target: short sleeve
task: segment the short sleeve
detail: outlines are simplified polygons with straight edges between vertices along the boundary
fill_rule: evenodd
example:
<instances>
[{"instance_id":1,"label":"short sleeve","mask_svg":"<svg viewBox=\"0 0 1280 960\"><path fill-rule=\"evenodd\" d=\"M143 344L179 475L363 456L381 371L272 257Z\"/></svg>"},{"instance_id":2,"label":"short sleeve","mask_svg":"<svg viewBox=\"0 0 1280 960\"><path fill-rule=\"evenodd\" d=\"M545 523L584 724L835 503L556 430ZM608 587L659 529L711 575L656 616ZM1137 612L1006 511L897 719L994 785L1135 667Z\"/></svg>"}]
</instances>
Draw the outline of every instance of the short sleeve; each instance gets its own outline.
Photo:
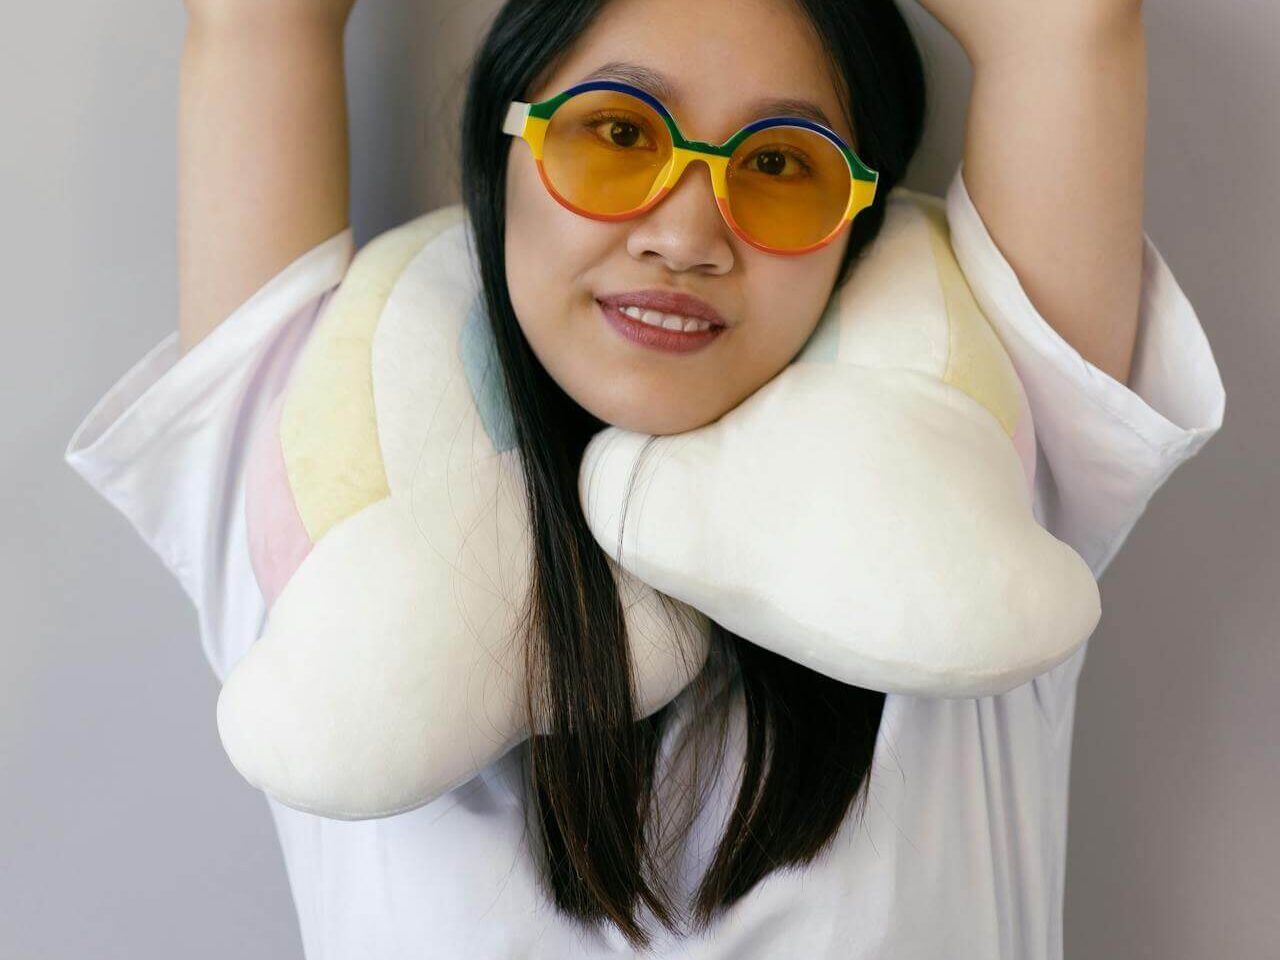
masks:
<instances>
[{"instance_id":1,"label":"short sleeve","mask_svg":"<svg viewBox=\"0 0 1280 960\"><path fill-rule=\"evenodd\" d=\"M1003 343L1024 386L1037 432L1037 518L1049 532L1078 551L1099 579L1150 501L1174 470L1197 453L1222 425L1226 397L1220 373L1198 316L1149 236L1145 234L1139 325L1128 386L1084 359L1035 309L1009 263L996 246L968 194L960 164L946 193L946 207L953 251L977 301Z\"/></svg>"},{"instance_id":2,"label":"short sleeve","mask_svg":"<svg viewBox=\"0 0 1280 960\"><path fill-rule=\"evenodd\" d=\"M168 333L105 392L74 431L64 453L65 461L126 518L180 584L196 608L203 650L220 682L259 634L266 609L250 564L243 505L245 470L252 438L264 422L273 399L283 390L292 364L315 321L345 273L355 251L350 227L303 254L276 275L186 353L181 355L178 330Z\"/></svg>"}]
</instances>

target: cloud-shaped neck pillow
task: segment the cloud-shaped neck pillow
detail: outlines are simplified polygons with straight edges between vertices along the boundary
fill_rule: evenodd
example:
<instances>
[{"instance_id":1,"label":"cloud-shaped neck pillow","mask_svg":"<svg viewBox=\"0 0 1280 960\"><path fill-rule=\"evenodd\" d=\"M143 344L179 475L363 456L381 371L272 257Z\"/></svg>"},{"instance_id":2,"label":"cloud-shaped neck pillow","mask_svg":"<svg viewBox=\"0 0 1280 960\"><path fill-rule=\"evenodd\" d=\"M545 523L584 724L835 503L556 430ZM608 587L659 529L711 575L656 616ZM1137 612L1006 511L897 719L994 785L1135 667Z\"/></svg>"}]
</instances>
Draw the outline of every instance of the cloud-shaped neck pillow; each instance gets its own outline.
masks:
<instances>
[{"instance_id":1,"label":"cloud-shaped neck pillow","mask_svg":"<svg viewBox=\"0 0 1280 960\"><path fill-rule=\"evenodd\" d=\"M1101 615L1098 588L1084 560L1038 525L1031 511L1036 447L1030 411L1012 364L973 298L952 254L942 200L899 187L888 198L885 223L797 356L779 374L715 422L682 434L654 438L610 426L591 439L581 464L578 495L590 528L610 557L623 600L643 717L675 698L706 660L710 618L749 640L852 685L919 696L972 697L1006 691L1064 660L1088 638ZM252 561L270 611L263 632L231 672L218 700L218 727L227 754L245 778L291 807L343 820L386 816L418 807L470 778L527 737L519 620L529 581L529 530L517 449L462 207L453 205L420 217L374 239L359 251L327 309L317 320L264 429L253 440L246 505ZM623 501L646 442L651 442L625 520L625 542L618 541ZM655 592L676 600L695 629L678 629Z\"/></svg>"}]
</instances>

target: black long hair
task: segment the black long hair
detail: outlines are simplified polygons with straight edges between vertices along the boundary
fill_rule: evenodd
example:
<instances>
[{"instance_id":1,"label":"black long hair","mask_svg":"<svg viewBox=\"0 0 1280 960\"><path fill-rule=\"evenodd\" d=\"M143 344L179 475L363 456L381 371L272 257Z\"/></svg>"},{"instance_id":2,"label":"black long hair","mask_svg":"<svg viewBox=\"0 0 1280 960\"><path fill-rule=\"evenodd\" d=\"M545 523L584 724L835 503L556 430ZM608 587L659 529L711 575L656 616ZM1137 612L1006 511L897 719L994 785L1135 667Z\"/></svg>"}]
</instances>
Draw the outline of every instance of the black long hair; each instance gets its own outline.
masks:
<instances>
[{"instance_id":1,"label":"black long hair","mask_svg":"<svg viewBox=\"0 0 1280 960\"><path fill-rule=\"evenodd\" d=\"M500 130L509 101L528 98L532 85L592 22L608 0L508 0L497 14L472 63L462 119L462 197L473 231L484 303L493 329L515 430L529 509L533 566L524 615L529 729L545 731L528 739L528 792L539 828L541 863L557 909L585 923L613 922L637 949L651 943L636 914L641 903L668 929L677 929L679 908L671 902L650 831L656 759L668 709L637 721L625 620L607 555L594 540L580 506L577 479L584 447L605 424L574 402L543 369L523 335L508 293L504 252L506 171L510 139ZM690 905L700 930L776 868L805 866L825 849L857 801L862 814L885 694L844 684L760 647L712 623L712 645L737 668L745 707L746 737L741 785L728 826ZM843 283L884 222L884 199L902 178L921 138L925 113L925 77L918 47L893 0L795 0L827 48L833 80L858 141L858 154L881 175L875 203L857 216L835 285Z\"/></svg>"}]
</instances>

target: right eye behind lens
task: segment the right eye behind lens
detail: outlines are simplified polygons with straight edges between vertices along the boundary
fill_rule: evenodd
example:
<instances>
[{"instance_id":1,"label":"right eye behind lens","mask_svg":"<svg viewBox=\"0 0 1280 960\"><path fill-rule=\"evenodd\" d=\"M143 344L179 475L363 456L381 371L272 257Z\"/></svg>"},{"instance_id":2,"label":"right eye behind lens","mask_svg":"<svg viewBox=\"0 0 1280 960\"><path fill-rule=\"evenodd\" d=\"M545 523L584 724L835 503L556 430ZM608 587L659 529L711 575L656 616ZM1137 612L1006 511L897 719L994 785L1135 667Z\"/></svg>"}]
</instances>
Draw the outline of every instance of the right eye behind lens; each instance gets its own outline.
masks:
<instances>
[{"instance_id":1,"label":"right eye behind lens","mask_svg":"<svg viewBox=\"0 0 1280 960\"><path fill-rule=\"evenodd\" d=\"M661 115L642 100L628 94L607 90L595 90L577 94L561 105L551 117L544 140L542 162L546 178L565 200L588 211L604 214L622 214L643 206L654 182L672 158L672 144L669 131Z\"/></svg>"}]
</instances>

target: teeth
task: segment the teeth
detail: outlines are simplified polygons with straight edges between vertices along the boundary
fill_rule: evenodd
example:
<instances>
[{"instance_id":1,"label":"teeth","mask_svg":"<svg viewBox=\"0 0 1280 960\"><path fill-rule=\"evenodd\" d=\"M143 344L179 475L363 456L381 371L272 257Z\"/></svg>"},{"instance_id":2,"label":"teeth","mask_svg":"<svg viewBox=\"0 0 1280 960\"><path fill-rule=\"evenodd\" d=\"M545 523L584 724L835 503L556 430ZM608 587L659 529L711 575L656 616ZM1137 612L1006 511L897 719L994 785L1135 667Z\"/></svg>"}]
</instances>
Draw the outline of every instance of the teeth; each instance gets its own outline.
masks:
<instances>
[{"instance_id":1,"label":"teeth","mask_svg":"<svg viewBox=\"0 0 1280 960\"><path fill-rule=\"evenodd\" d=\"M669 314L665 314L655 310L644 310L635 306L627 306L620 309L626 315L647 324L662 328L687 332L708 330L713 324L709 321Z\"/></svg>"}]
</instances>

